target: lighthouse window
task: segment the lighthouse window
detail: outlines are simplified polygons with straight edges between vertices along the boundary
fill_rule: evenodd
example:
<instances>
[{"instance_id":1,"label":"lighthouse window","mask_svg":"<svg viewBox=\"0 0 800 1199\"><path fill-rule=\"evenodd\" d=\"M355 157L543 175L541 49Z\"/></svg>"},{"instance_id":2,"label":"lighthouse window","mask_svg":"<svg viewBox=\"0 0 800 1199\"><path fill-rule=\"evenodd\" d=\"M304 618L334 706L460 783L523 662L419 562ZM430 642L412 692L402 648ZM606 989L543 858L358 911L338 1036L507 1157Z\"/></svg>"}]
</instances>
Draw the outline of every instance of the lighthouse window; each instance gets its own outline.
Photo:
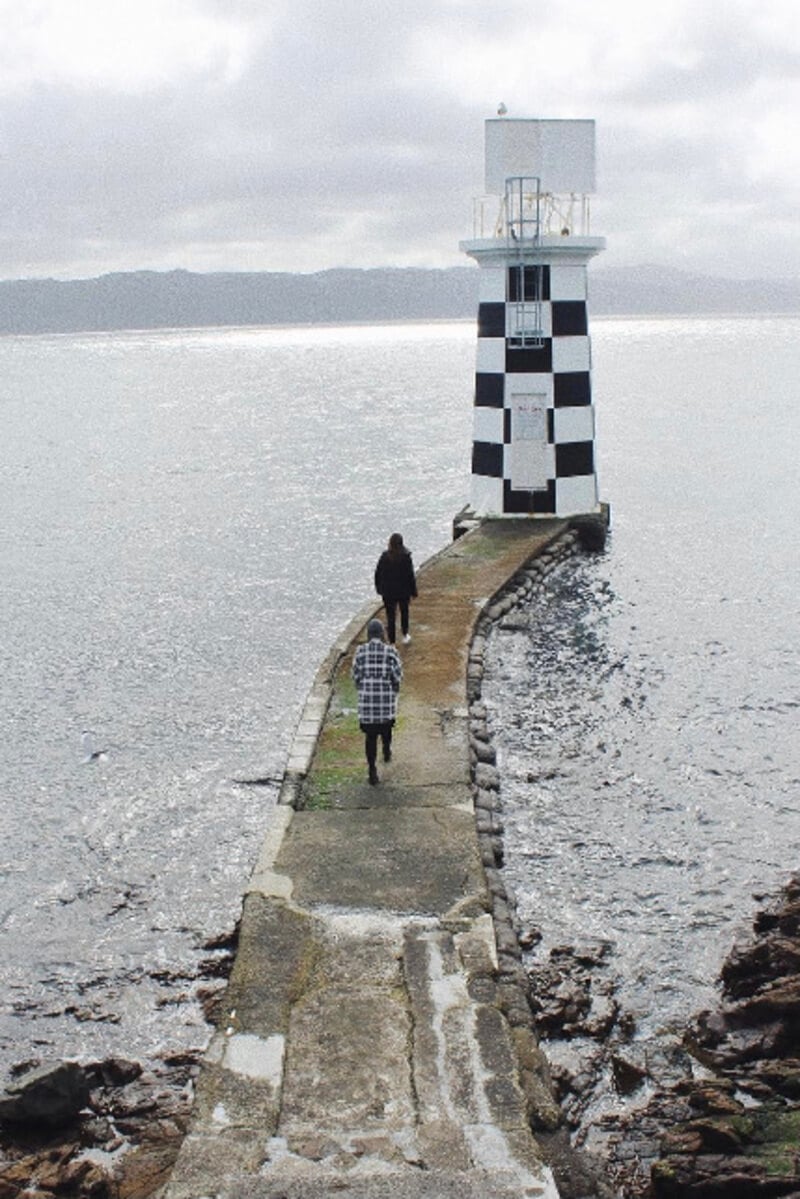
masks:
<instances>
[{"instance_id":1,"label":"lighthouse window","mask_svg":"<svg viewBox=\"0 0 800 1199\"><path fill-rule=\"evenodd\" d=\"M513 348L539 348L543 345L544 335L542 325L543 320L542 307L541 303L519 303L509 307L509 318L508 341L509 346Z\"/></svg>"},{"instance_id":2,"label":"lighthouse window","mask_svg":"<svg viewBox=\"0 0 800 1199\"><path fill-rule=\"evenodd\" d=\"M552 341L546 337L540 346L515 347L509 340L506 345L506 358L505 367L506 373L552 373Z\"/></svg>"},{"instance_id":3,"label":"lighthouse window","mask_svg":"<svg viewBox=\"0 0 800 1199\"><path fill-rule=\"evenodd\" d=\"M524 265L520 264L508 268L508 300L514 302L525 302L546 301L550 299L550 268L546 265Z\"/></svg>"}]
</instances>

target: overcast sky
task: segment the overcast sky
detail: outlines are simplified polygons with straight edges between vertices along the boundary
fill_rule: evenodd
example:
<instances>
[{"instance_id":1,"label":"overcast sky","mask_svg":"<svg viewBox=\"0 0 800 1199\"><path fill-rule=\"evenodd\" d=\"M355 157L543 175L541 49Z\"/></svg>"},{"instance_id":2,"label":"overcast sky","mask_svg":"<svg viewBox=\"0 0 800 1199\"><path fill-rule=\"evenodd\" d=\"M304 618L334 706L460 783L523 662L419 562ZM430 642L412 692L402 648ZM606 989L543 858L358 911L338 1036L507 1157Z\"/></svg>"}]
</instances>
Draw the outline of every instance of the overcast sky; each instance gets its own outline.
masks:
<instances>
[{"instance_id":1,"label":"overcast sky","mask_svg":"<svg viewBox=\"0 0 800 1199\"><path fill-rule=\"evenodd\" d=\"M468 264L457 243L472 234L472 198L483 191L484 122L504 101L510 117L593 118L597 124L597 193L592 202L592 232L607 236L605 266L662 263L693 272L739 277L788 277L800 274L800 17L793 0L343 0L0 0L0 135L2 139L0 278L95 276L109 271L143 269L312 271L335 266L442 266Z\"/></svg>"}]
</instances>

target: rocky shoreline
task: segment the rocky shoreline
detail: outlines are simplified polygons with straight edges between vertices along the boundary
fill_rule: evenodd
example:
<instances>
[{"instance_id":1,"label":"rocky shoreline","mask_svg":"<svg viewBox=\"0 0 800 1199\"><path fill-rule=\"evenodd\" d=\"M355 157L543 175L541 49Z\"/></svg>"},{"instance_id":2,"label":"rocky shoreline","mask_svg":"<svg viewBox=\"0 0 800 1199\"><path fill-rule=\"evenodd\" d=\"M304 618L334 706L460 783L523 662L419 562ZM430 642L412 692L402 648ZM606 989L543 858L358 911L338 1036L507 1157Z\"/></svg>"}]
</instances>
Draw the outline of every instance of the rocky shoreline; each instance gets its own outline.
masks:
<instances>
[{"instance_id":1,"label":"rocky shoreline","mask_svg":"<svg viewBox=\"0 0 800 1199\"><path fill-rule=\"evenodd\" d=\"M0 1199L133 1199L147 1199L159 1193L170 1174L191 1118L194 1083L205 1047L165 1054L148 1064L117 1058L86 1062L73 1061L45 1062L35 1059L19 1063L0 1096ZM236 948L236 931L202 946L211 955L202 963L190 999L202 1008L210 1033L220 1007Z\"/></svg>"},{"instance_id":2,"label":"rocky shoreline","mask_svg":"<svg viewBox=\"0 0 800 1199\"><path fill-rule=\"evenodd\" d=\"M31 1070L8 1086L0 1103L0 1141L0 1198L5 1199L72 1197L76 1199L143 1199L156 1193L168 1177L187 1129L191 1109L192 1081L198 1067L199 1053L165 1058L160 1066L146 1071L140 1063L116 1059L86 1064L64 1062Z\"/></svg>"},{"instance_id":3,"label":"rocky shoreline","mask_svg":"<svg viewBox=\"0 0 800 1199\"><path fill-rule=\"evenodd\" d=\"M519 927L514 898L502 881L503 831L501 788L481 693L486 640L493 627L527 627L527 615L516 611L535 597L549 572L578 547L600 549L603 542L592 526L567 533L523 571L494 599L478 626L469 665L471 746L476 814L493 900L501 979L513 997L505 1003L507 1019L520 1028L528 1024L534 1079L527 1084L532 1126L549 1156L564 1199L759 1199L763 1196L800 1199L800 875L791 878L778 895L761 897L750 938L735 945L721 971L721 1007L700 1013L686 1030L682 1045L654 1053L659 1068L653 1071L651 1055L636 1040L636 1025L615 999L616 981L610 969L608 944L597 942L552 948L547 962L525 965L527 952L542 938L539 929ZM598 1119L602 1151L580 1152L585 1140L584 1118L598 1092L606 1087L631 1100L628 1114ZM553 1049L565 1046L578 1049L558 1061Z\"/></svg>"},{"instance_id":4,"label":"rocky shoreline","mask_svg":"<svg viewBox=\"0 0 800 1199\"><path fill-rule=\"evenodd\" d=\"M535 1030L548 1056L558 1044L582 1043L575 1070L550 1067L558 1105L576 1143L582 1143L582 1122L589 1100L599 1087L608 1086L632 1100L629 1114L600 1117L594 1132L603 1145L602 1154L592 1153L619 1199L758 1199L762 1196L800 1198L800 876L793 876L779 894L763 900L750 937L735 944L721 971L721 1006L695 1016L670 1062L658 1061L659 1070L651 1072L647 1049L634 1043L635 1029L616 1004L614 979L607 974L606 945L596 944L552 949L548 964L528 966L529 997ZM671 1073L675 1081L665 1085L662 1078Z\"/></svg>"},{"instance_id":5,"label":"rocky shoreline","mask_svg":"<svg viewBox=\"0 0 800 1199\"><path fill-rule=\"evenodd\" d=\"M634 1179L628 1194L666 1199L758 1199L762 1196L800 1199L800 875L794 875L776 896L762 897L750 937L733 947L721 971L722 1001L717 1010L701 1012L686 1031L685 1048L696 1065L693 1076L656 1095L642 1112L632 1117L619 1142L658 1139L658 1155L651 1165L650 1189L636 1188Z\"/></svg>"},{"instance_id":6,"label":"rocky shoreline","mask_svg":"<svg viewBox=\"0 0 800 1199\"><path fill-rule=\"evenodd\" d=\"M522 967L520 953L537 935L513 929L513 910L498 878L494 883L495 918L507 925L507 937L499 941L501 1003L514 1030L533 1127L556 1171L562 1197L640 1199L800 1199L800 878L798 874L775 896L765 897L754 919L752 936L733 947L721 974L723 1002L717 1010L700 1013L685 1032L685 1051L693 1064L674 1085L656 1090L644 1105L629 1114L602 1122L607 1144L602 1157L576 1150L571 1143L582 1112L581 1098L608 1066L619 1094L634 1094L648 1083L647 1070L620 1046L635 1030L626 1026L613 997L613 981L604 974L606 948L601 944L553 949L548 966ZM167 1056L153 1069L118 1059L81 1065L66 1062L25 1072L8 1087L0 1103L0 1199L147 1199L157 1194L168 1177L189 1122L199 1053ZM576 1038L590 1038L597 1047L593 1069L582 1076L551 1068L540 1045Z\"/></svg>"}]
</instances>

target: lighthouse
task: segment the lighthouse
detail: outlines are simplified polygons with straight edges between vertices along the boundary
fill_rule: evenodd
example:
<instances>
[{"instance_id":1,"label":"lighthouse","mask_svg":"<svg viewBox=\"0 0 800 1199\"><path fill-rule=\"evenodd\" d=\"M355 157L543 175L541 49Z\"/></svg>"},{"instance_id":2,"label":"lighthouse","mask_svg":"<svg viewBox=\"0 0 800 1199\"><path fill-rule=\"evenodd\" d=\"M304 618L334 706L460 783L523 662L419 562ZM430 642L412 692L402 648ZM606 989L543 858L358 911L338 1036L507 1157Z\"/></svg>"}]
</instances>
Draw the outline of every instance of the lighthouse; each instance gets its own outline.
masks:
<instances>
[{"instance_id":1,"label":"lighthouse","mask_svg":"<svg viewBox=\"0 0 800 1199\"><path fill-rule=\"evenodd\" d=\"M589 198L595 189L595 129L593 120L515 119L504 116L485 121L485 195L475 206L473 238L459 245L480 267L471 482L470 517L561 517L600 512L595 461L595 430L587 304L587 265L605 247L605 239L591 236Z\"/></svg>"}]
</instances>

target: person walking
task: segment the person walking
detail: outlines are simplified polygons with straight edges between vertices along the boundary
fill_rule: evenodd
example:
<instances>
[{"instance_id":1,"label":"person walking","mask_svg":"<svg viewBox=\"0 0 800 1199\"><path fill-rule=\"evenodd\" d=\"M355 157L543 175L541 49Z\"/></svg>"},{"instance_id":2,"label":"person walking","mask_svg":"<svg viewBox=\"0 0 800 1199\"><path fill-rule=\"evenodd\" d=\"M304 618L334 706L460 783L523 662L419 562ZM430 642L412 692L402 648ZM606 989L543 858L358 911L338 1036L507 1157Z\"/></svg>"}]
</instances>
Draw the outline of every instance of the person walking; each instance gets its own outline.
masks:
<instances>
[{"instance_id":1,"label":"person walking","mask_svg":"<svg viewBox=\"0 0 800 1199\"><path fill-rule=\"evenodd\" d=\"M392 730L396 719L397 699L403 672L399 655L394 646L385 644L383 623L377 619L371 619L368 624L367 633L368 640L357 648L352 664L352 676L357 687L359 725L365 736L365 751L370 785L380 782L377 772L377 745L379 737L382 742L384 763L391 760Z\"/></svg>"},{"instance_id":2,"label":"person walking","mask_svg":"<svg viewBox=\"0 0 800 1199\"><path fill-rule=\"evenodd\" d=\"M398 606L400 611L401 629L404 643L409 643L411 639L409 629L409 606L411 598L417 598L417 588L411 552L405 547L401 533L394 533L390 536L387 549L380 555L375 571L375 588L382 599L386 614L388 639L391 644L396 644L396 617Z\"/></svg>"}]
</instances>

